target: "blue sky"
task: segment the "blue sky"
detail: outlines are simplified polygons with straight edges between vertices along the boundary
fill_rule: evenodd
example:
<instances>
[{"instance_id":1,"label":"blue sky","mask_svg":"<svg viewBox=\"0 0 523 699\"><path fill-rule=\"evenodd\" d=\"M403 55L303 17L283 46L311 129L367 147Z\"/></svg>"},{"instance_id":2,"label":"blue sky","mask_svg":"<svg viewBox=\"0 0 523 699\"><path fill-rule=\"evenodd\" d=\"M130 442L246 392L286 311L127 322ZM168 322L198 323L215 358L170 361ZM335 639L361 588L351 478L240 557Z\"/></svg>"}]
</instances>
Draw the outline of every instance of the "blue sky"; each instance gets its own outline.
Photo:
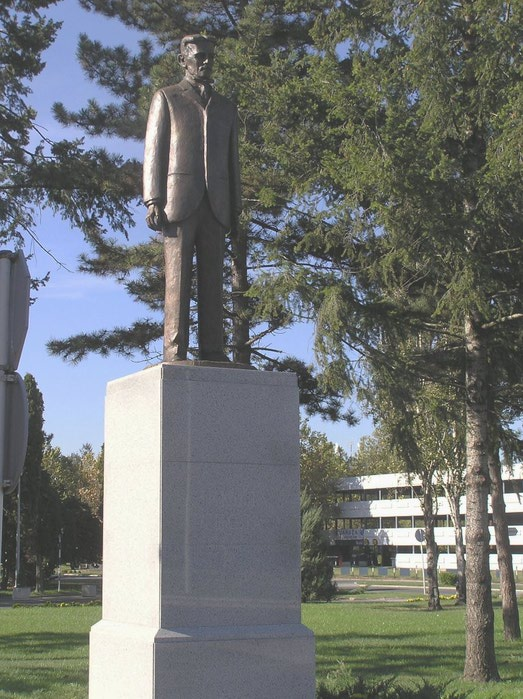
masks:
<instances>
[{"instance_id":1,"label":"blue sky","mask_svg":"<svg viewBox=\"0 0 523 699\"><path fill-rule=\"evenodd\" d=\"M87 249L79 232L70 229L67 223L43 210L36 233L42 245L51 255L33 242L27 245L25 252L33 254L28 263L32 276L42 276L50 271L51 281L39 291L37 301L31 306L29 329L18 371L23 375L28 372L34 375L43 395L45 404L45 430L54 435L53 443L67 453L79 450L84 443L90 443L97 451L103 443L104 396L107 382L138 371L147 365L114 356L103 358L91 356L74 366L48 354L45 345L52 338L62 338L75 333L123 325L149 313L129 299L123 289L110 279L101 279L75 272L78 256ZM32 83L33 92L28 101L38 111L37 124L51 140L77 135L70 129L65 130L53 119L51 107L54 101L63 101L66 107L73 109L84 106L87 99L95 95L102 101L104 96L84 77L75 57L77 39L80 31L109 45L122 44L135 45L140 36L119 23L82 10L75 0L65 0L45 13L64 22L56 41L45 54L46 66L39 77ZM311 425L350 452L356 449L360 437L373 431L369 421L364 419L357 427L351 428L313 419ZM304 327L278 335L272 342L274 348L283 349L309 361L312 357L312 333L310 328ZM138 144L112 142L109 149L141 158L142 146ZM144 211L140 209L137 216L137 226L129 232L133 242L149 236L143 218Z\"/></svg>"}]
</instances>

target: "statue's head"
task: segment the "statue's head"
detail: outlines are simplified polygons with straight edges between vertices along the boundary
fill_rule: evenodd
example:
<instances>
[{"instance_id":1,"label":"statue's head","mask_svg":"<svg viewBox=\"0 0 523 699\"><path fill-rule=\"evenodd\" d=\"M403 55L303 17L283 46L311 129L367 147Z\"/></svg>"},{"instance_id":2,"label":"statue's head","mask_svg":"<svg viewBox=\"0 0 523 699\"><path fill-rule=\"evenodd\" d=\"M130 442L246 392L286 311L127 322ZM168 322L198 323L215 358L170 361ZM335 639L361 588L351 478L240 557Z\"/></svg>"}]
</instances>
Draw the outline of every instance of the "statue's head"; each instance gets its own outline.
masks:
<instances>
[{"instance_id":1,"label":"statue's head","mask_svg":"<svg viewBox=\"0 0 523 699\"><path fill-rule=\"evenodd\" d=\"M180 52L178 56L178 61L185 70L186 76L196 81L205 82L211 79L214 57L214 49L215 45L214 40L203 35L189 35L182 38L180 42Z\"/></svg>"}]
</instances>

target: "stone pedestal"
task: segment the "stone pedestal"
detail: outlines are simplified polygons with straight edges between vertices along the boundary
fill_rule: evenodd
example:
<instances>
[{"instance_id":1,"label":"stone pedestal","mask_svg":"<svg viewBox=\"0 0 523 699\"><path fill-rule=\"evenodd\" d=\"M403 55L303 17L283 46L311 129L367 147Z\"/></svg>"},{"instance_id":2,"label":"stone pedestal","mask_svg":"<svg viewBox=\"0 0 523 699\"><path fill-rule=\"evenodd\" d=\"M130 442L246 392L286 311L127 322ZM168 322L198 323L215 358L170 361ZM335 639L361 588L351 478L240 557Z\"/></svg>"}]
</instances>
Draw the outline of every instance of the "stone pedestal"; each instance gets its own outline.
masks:
<instances>
[{"instance_id":1,"label":"stone pedestal","mask_svg":"<svg viewBox=\"0 0 523 699\"><path fill-rule=\"evenodd\" d=\"M230 368L163 364L108 384L106 409L103 599L103 619L91 629L89 698L98 699L313 699L315 690L314 638L300 622L299 453L297 385L295 375Z\"/></svg>"}]
</instances>

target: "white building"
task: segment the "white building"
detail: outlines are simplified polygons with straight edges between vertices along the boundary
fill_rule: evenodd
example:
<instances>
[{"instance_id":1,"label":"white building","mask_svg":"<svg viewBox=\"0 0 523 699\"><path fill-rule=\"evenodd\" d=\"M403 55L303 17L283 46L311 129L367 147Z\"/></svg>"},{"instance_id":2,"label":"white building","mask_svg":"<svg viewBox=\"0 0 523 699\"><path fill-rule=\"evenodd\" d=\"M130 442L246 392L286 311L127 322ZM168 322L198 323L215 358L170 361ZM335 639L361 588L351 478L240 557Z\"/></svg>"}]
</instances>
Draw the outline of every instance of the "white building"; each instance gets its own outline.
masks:
<instances>
[{"instance_id":1,"label":"white building","mask_svg":"<svg viewBox=\"0 0 523 699\"><path fill-rule=\"evenodd\" d=\"M422 568L422 551L415 532L424 527L420 498L420 481L414 477L409 480L406 474L382 474L341 479L338 486L338 509L337 518L331 521L328 532L331 544L331 553L345 564L394 566L398 568ZM503 475L504 494L514 570L523 570L523 465L519 464L509 471L504 468ZM439 569L456 570L454 530L447 499L443 496L437 498L437 510L435 534L439 549ZM497 557L495 543L494 529L490 525L490 565L492 570L497 570ZM461 517L466 545L466 497L461 500Z\"/></svg>"}]
</instances>

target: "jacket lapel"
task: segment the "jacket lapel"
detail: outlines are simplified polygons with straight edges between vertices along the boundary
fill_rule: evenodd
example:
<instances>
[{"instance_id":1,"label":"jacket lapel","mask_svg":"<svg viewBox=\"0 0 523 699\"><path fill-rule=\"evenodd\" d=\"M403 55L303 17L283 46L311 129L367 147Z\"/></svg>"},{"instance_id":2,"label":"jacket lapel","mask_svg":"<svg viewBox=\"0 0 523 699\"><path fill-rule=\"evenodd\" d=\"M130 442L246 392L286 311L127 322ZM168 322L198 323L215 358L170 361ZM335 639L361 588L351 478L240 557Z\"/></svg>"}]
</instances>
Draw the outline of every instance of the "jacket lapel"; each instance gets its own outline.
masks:
<instances>
[{"instance_id":1,"label":"jacket lapel","mask_svg":"<svg viewBox=\"0 0 523 699\"><path fill-rule=\"evenodd\" d=\"M179 84L180 89L186 97L190 99L198 105L203 109L205 108L204 102L199 94L195 88L184 78Z\"/></svg>"}]
</instances>

